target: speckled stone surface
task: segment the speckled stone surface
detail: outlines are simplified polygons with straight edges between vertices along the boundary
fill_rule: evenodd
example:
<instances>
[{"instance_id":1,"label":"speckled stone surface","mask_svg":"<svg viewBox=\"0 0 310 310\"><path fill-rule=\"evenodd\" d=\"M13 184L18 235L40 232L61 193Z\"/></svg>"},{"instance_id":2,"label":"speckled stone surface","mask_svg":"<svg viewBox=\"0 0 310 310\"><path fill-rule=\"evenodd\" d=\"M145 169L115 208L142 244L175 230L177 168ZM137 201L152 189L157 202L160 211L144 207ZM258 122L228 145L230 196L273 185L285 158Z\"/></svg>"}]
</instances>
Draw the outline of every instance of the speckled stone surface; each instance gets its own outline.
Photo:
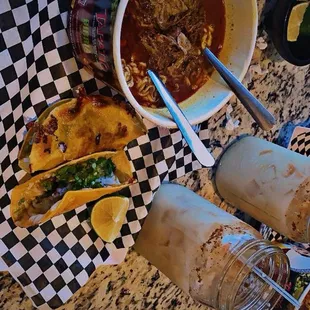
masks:
<instances>
[{"instance_id":1,"label":"speckled stone surface","mask_svg":"<svg viewBox=\"0 0 310 310\"><path fill-rule=\"evenodd\" d=\"M226 128L226 107L219 112L209 120L210 136L213 154L216 158L222 151L224 146L240 134L251 134L271 141L275 141L283 124L290 122L297 124L309 120L310 100L310 73L309 66L301 68L293 66L281 59L267 38L268 47L262 51L257 48L252 62L254 66L250 69L251 73L247 78L249 88L268 108L276 117L277 123L273 130L269 132L264 132L260 130L238 101L234 97L230 102L233 110L230 114L234 120L239 120L239 127L231 131ZM99 268L93 275L87 284L76 293L61 309L71 310L76 309L159 309L209 309L194 301L183 293L166 277L131 249L123 263L117 266L107 266ZM25 310L33 309L32 304L19 286L8 273L0 273L0 309L7 310L16 309ZM210 171L206 168L199 171L193 172L181 178L178 182L185 185L214 203L231 212L234 210L219 199L214 192L210 179ZM258 0L261 22L264 16L262 12L266 0ZM259 37L266 37L260 26ZM260 39L258 45L262 48Z\"/></svg>"}]
</instances>

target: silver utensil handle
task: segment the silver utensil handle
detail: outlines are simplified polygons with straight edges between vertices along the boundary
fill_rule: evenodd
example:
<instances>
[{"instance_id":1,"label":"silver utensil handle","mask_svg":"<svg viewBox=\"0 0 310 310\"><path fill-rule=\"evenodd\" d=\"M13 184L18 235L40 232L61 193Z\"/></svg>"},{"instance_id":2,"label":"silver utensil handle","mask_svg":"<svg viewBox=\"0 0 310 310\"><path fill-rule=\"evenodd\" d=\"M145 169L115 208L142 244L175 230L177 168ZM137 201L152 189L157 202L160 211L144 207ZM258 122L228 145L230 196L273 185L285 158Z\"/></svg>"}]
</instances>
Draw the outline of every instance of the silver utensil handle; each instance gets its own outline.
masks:
<instances>
[{"instance_id":1,"label":"silver utensil handle","mask_svg":"<svg viewBox=\"0 0 310 310\"><path fill-rule=\"evenodd\" d=\"M241 102L253 118L263 130L270 130L276 123L275 119L271 113L251 94L249 90L244 87L244 86L220 61L208 48L204 49L204 54L208 60L216 69L221 76L233 91L237 97Z\"/></svg>"},{"instance_id":2,"label":"silver utensil handle","mask_svg":"<svg viewBox=\"0 0 310 310\"><path fill-rule=\"evenodd\" d=\"M178 126L183 136L186 141L199 162L206 167L210 167L214 165L214 159L210 153L197 135L192 128L190 124L180 108L171 95L167 90L165 86L153 71L149 70L148 69L148 73L161 97L165 103L172 117Z\"/></svg>"}]
</instances>

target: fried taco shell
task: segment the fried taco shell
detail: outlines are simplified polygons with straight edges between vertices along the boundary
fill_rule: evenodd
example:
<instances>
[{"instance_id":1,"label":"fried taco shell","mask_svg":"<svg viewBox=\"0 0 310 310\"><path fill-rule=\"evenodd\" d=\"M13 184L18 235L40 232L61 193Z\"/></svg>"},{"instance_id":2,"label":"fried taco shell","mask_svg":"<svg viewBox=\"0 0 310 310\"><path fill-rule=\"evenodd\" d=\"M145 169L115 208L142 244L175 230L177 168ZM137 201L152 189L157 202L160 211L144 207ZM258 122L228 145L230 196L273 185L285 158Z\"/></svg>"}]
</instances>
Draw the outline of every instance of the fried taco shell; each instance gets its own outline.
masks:
<instances>
[{"instance_id":1,"label":"fried taco shell","mask_svg":"<svg viewBox=\"0 0 310 310\"><path fill-rule=\"evenodd\" d=\"M12 192L10 210L13 221L18 226L23 227L27 227L45 222L53 217L72 210L86 203L120 190L126 187L133 182L131 167L126 155L124 151L116 152L102 152L86 156L37 175L24 183L15 187Z\"/></svg>"},{"instance_id":2,"label":"fried taco shell","mask_svg":"<svg viewBox=\"0 0 310 310\"><path fill-rule=\"evenodd\" d=\"M19 166L24 170L31 173L38 171L51 169L65 162L97 152L123 149L129 142L146 133L146 129L141 118L137 115L129 104L118 101L112 98L99 95L95 96L80 95L78 99L67 99L56 103L51 106L33 123L26 136L22 147L18 157L19 161Z\"/></svg>"}]
</instances>

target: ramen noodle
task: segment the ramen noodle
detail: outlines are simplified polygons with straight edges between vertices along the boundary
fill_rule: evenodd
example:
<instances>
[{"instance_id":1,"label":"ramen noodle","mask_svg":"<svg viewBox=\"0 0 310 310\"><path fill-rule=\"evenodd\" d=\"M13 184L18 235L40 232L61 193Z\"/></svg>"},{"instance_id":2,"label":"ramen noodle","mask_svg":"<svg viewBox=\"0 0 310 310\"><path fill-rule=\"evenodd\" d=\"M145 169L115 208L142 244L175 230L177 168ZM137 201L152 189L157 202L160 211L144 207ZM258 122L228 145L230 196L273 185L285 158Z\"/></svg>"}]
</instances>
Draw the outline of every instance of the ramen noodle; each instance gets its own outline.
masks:
<instances>
[{"instance_id":1,"label":"ramen noodle","mask_svg":"<svg viewBox=\"0 0 310 310\"><path fill-rule=\"evenodd\" d=\"M163 102L159 98L158 94L147 73L148 68L157 72L178 103L189 97L204 85L213 69L204 59L202 51L207 46L218 56L223 44L225 28L225 9L223 1L213 0L204 1L200 0L189 1L185 0L173 0L168 3L163 1L151 0L134 0L129 2L124 16L121 41L122 64L126 81L136 99L142 105L155 108L163 106Z\"/></svg>"}]
</instances>

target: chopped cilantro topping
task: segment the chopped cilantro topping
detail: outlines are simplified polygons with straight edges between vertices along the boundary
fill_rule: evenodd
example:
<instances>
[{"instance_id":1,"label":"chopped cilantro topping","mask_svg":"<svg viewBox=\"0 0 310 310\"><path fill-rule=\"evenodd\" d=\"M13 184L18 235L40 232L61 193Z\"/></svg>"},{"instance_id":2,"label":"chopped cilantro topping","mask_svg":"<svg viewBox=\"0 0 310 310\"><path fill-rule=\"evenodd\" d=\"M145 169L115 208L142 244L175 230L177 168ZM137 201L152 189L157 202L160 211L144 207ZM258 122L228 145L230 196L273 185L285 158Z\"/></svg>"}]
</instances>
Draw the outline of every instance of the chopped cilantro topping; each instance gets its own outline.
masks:
<instances>
[{"instance_id":1,"label":"chopped cilantro topping","mask_svg":"<svg viewBox=\"0 0 310 310\"><path fill-rule=\"evenodd\" d=\"M18 202L19 207L21 205L25 202L25 198L23 198L25 197L21 198Z\"/></svg>"},{"instance_id":2,"label":"chopped cilantro topping","mask_svg":"<svg viewBox=\"0 0 310 310\"><path fill-rule=\"evenodd\" d=\"M42 181L42 185L45 191L53 191L57 188L68 187L68 186L73 190L77 190L85 188L96 188L103 187L99 180L100 178L112 176L112 175L115 170L115 166L111 159L107 159L103 157L101 157L97 159L90 159L82 163L78 163L74 165L68 165L61 168L56 171L54 179L49 179Z\"/></svg>"}]
</instances>

